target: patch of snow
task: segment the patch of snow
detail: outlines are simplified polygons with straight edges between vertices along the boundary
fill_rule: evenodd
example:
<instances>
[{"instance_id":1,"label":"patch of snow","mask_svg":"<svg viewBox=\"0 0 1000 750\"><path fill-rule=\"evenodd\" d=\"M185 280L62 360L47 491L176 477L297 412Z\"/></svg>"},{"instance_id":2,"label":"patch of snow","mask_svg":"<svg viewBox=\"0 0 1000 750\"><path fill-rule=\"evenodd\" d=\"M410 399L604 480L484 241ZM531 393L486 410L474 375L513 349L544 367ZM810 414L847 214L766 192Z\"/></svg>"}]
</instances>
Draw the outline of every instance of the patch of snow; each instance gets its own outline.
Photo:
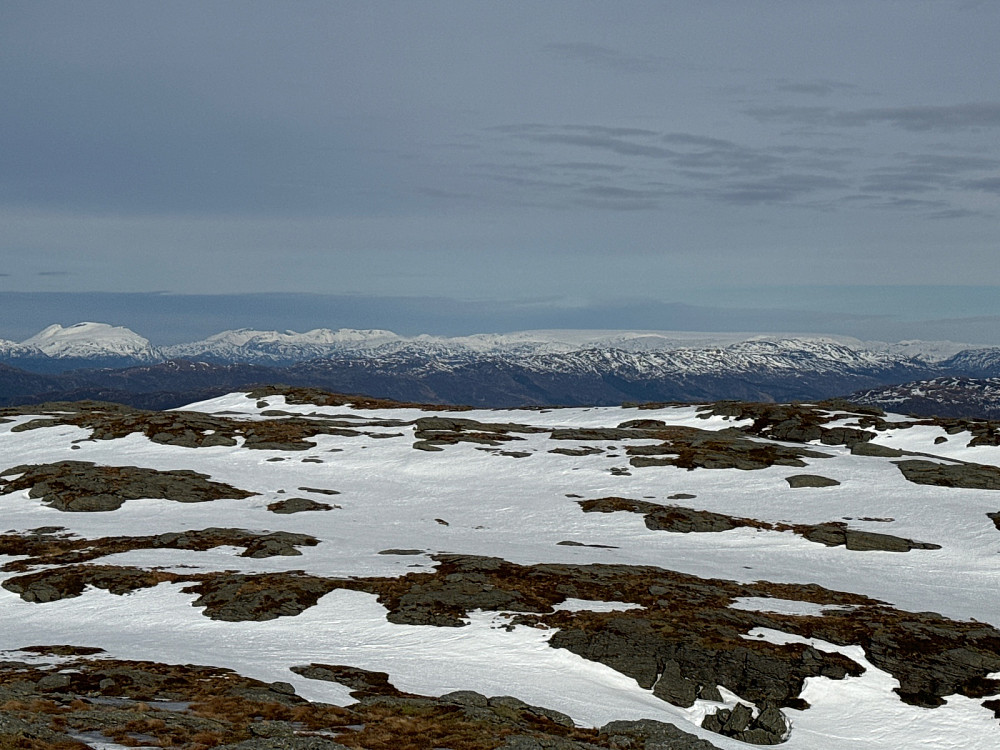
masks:
<instances>
[{"instance_id":1,"label":"patch of snow","mask_svg":"<svg viewBox=\"0 0 1000 750\"><path fill-rule=\"evenodd\" d=\"M738 597L730 604L730 608L748 611L755 611L797 616L820 616L832 609L842 610L846 607L837 607L804 601L762 597Z\"/></svg>"},{"instance_id":2,"label":"patch of snow","mask_svg":"<svg viewBox=\"0 0 1000 750\"><path fill-rule=\"evenodd\" d=\"M624 611L634 609L644 609L641 605L633 603L614 601L589 600L573 598L568 598L560 604L553 605L553 609L559 611L584 611L601 612Z\"/></svg>"},{"instance_id":3,"label":"patch of snow","mask_svg":"<svg viewBox=\"0 0 1000 750\"><path fill-rule=\"evenodd\" d=\"M904 704L892 690L900 685L893 677L870 663L859 646L838 646L821 640L804 638L765 628L756 628L747 637L760 638L775 644L799 643L808 644L822 651L840 653L859 664L866 671L860 676L836 680L820 677L807 678L801 697L811 706L804 710L782 709L793 725L789 740L782 746L790 750L855 750L859 748L961 748L965 750L995 750L998 739L996 720L976 700L956 695L948 697L945 705L930 709Z\"/></svg>"}]
</instances>

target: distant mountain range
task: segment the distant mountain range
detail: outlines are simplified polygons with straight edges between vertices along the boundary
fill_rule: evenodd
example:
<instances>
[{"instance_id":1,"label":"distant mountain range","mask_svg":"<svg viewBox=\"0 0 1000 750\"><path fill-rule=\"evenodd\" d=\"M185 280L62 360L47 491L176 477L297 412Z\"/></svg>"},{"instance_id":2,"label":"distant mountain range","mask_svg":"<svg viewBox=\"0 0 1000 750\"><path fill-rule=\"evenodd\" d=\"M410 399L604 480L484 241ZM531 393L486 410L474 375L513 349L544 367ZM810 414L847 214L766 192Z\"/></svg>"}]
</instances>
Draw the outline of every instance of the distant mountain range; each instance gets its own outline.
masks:
<instances>
[{"instance_id":1,"label":"distant mountain range","mask_svg":"<svg viewBox=\"0 0 1000 750\"><path fill-rule=\"evenodd\" d=\"M925 411L938 402L919 395L921 381L962 382L963 399L957 400L956 387L931 389L936 394L950 393L949 410L979 415L998 396L990 378L1000 378L1000 348L969 348L950 342L863 342L845 337L762 336L676 332L568 331L534 331L449 338L429 336L404 337L386 330L318 329L304 333L248 330L225 331L198 342L158 347L130 329L99 323L82 323L66 328L55 324L22 342L0 341L0 404L87 399L111 400L152 408L167 408L254 384L279 383L427 403L458 403L490 407L558 405L607 405L625 402L745 400L766 401L813 400L860 392L858 398L880 406L887 397L895 411Z\"/></svg>"}]
</instances>

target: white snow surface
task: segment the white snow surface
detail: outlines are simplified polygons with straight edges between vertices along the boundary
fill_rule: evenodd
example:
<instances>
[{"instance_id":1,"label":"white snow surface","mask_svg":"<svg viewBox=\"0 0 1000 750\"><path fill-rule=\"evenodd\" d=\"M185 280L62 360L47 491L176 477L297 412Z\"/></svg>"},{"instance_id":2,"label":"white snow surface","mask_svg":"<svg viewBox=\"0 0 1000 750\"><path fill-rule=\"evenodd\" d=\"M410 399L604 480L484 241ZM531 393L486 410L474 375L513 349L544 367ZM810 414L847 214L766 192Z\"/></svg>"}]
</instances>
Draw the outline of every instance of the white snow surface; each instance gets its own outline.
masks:
<instances>
[{"instance_id":1,"label":"white snow surface","mask_svg":"<svg viewBox=\"0 0 1000 750\"><path fill-rule=\"evenodd\" d=\"M48 356L56 358L108 356L116 356L149 359L156 357L156 353L148 340L127 328L103 323L82 322L68 327L57 324L49 326L33 336L21 342L22 346L36 348Z\"/></svg>"},{"instance_id":2,"label":"white snow surface","mask_svg":"<svg viewBox=\"0 0 1000 750\"><path fill-rule=\"evenodd\" d=\"M72 358L124 357L145 361L201 357L232 362L286 363L314 358L344 356L434 356L452 358L495 356L539 357L608 350L636 360L632 366L643 369L644 355L676 353L676 356L662 356L645 365L701 373L705 366L717 368L734 360L751 357L771 368L774 357L803 356L822 360L864 366L939 362L971 346L949 341L864 341L843 335L784 332L761 333L634 330L598 330L550 329L453 336L420 335L404 336L383 329L314 329L306 332L241 329L223 331L199 341L156 347L142 336L126 328L105 323L83 322L66 327L55 323L22 342L0 340L0 356ZM569 366L555 362L554 368Z\"/></svg>"},{"instance_id":3,"label":"white snow surface","mask_svg":"<svg viewBox=\"0 0 1000 750\"><path fill-rule=\"evenodd\" d=\"M362 430L390 437L318 435L309 451L248 450L223 446L193 449L154 443L138 434L114 440L90 440L88 430L64 425L14 432L31 414L0 424L0 468L72 459L162 469L191 469L257 494L247 499L182 504L164 499L129 500L117 512L64 514L22 491L2 496L2 528L22 530L59 525L82 537L155 534L214 526L314 534L321 542L294 557L238 558L238 550L137 550L94 561L182 571L238 570L249 572L300 570L323 576L394 576L432 568L435 552L494 555L519 564L594 562L654 566L715 579L809 583L870 596L909 611L930 611L1000 627L1000 607L994 594L1000 566L1000 534L986 514L1000 510L1000 492L923 486L907 482L891 459L853 455L843 446L813 446L830 457L810 459L805 469L776 466L754 471L646 467L615 475L609 470L629 466L621 441L554 441L547 433L525 434L493 451L466 441L432 453L413 449L413 427L365 426L369 421L441 416L552 427L610 427L639 418L713 430L738 424L723 417L701 418L695 406L644 410L613 408L446 412L295 405L276 395L257 401L240 392L191 405L186 409L259 420L266 409L353 419ZM93 589L76 598L36 605L0 588L0 652L43 642L100 646L115 657L225 666L257 679L288 681L306 698L349 704L346 688L297 676L288 667L315 661L386 671L397 688L430 696L468 688L491 695L506 694L567 713L582 726L643 717L673 722L727 750L747 746L699 728L701 717L720 706L700 701L691 709L674 708L617 671L547 645L551 631L518 626L508 630L504 612L472 612L465 628L395 625L372 595L337 589L297 616L262 622L220 622L205 617L179 585L163 584L122 597ZM839 650L866 668L864 676L842 680L810 679L804 696L812 708L785 712L792 724L788 750L932 748L994 749L1000 745L1000 726L979 702L953 695L936 710L907 706L891 690L894 680L865 661L861 648L816 643L821 650ZM806 523L846 520L850 527L940 544L942 549L892 553L828 548L789 533L742 528L720 533L675 534L647 529L640 514L583 513L576 500L607 496L635 498L775 522ZM937 446L940 428L914 427L882 433L877 443L1000 466L1000 447L967 448L960 434ZM332 511L276 515L265 506L298 495L339 506ZM801 602L755 598L732 606L791 614L820 614ZM838 479L837 487L791 489L784 477L807 472ZM566 600L563 609L626 609L630 603ZM548 453L553 447L602 447L604 453L579 457ZM767 630L750 636L792 640L790 635ZM499 450L528 452L525 458L504 457ZM337 495L316 494L304 488L337 490ZM421 554L378 554L401 549ZM677 492L696 497L670 501Z\"/></svg>"}]
</instances>

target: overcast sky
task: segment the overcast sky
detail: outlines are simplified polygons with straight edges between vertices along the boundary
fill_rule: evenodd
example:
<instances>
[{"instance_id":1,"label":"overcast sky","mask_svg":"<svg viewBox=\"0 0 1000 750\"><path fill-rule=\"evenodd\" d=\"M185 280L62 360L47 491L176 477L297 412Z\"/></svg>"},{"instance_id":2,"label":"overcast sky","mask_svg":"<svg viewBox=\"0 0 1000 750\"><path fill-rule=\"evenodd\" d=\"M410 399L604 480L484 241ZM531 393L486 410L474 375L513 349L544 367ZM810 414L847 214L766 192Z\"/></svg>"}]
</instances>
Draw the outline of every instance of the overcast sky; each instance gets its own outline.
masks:
<instances>
[{"instance_id":1,"label":"overcast sky","mask_svg":"<svg viewBox=\"0 0 1000 750\"><path fill-rule=\"evenodd\" d=\"M789 330L795 322L869 336L947 337L1000 343L1000 2L975 0L547 2L44 2L1 0L0 13L0 305L14 292L169 292L168 296L277 293L295 310L294 292L328 296L340 303L291 321L300 327L358 325L343 300L365 301L372 327L436 326L443 332L549 324L643 328L719 327L717 309L784 312L786 318L751 320ZM35 319L22 306L0 335L71 319ZM678 308L706 310L704 319L670 317ZM436 307L437 318L418 319L413 310ZM111 314L81 303L84 318ZM237 305L223 323L242 324Z\"/></svg>"}]
</instances>

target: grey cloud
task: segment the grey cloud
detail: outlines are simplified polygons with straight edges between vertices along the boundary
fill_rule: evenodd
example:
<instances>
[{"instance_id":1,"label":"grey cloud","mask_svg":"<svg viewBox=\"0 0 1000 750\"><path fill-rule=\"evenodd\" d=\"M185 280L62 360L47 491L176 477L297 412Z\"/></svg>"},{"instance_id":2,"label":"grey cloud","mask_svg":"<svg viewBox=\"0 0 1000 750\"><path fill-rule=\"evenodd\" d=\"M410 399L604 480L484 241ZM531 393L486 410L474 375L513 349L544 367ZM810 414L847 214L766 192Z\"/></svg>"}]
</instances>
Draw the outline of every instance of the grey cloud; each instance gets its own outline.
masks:
<instances>
[{"instance_id":1,"label":"grey cloud","mask_svg":"<svg viewBox=\"0 0 1000 750\"><path fill-rule=\"evenodd\" d=\"M661 204L661 200L666 191L630 189L611 186L596 186L579 189L581 197L577 202L584 205L606 209L632 211L657 209Z\"/></svg>"},{"instance_id":2,"label":"grey cloud","mask_svg":"<svg viewBox=\"0 0 1000 750\"><path fill-rule=\"evenodd\" d=\"M836 81L823 79L821 80L796 82L784 81L779 82L775 87L777 90L790 93L811 95L818 96L828 96L837 92L853 90L859 88L854 84L847 83Z\"/></svg>"},{"instance_id":3,"label":"grey cloud","mask_svg":"<svg viewBox=\"0 0 1000 750\"><path fill-rule=\"evenodd\" d=\"M675 154L671 150L643 141L655 139L659 140L660 133L645 129L580 125L549 126L530 123L491 127L490 131L498 132L525 141L536 144L554 144L574 146L612 153L624 156L635 156L655 158L665 158Z\"/></svg>"},{"instance_id":4,"label":"grey cloud","mask_svg":"<svg viewBox=\"0 0 1000 750\"><path fill-rule=\"evenodd\" d=\"M958 177L964 173L991 170L1000 164L997 160L988 158L931 154L921 155L899 155L898 160L902 162L898 165L875 171L868 176L864 182L865 189L891 193L925 192L942 189L950 189L959 186ZM969 186L974 186L977 181L964 183Z\"/></svg>"},{"instance_id":5,"label":"grey cloud","mask_svg":"<svg viewBox=\"0 0 1000 750\"><path fill-rule=\"evenodd\" d=\"M1000 177L994 177L992 178L988 178L970 181L966 183L966 186L972 189L1000 194Z\"/></svg>"},{"instance_id":6,"label":"grey cloud","mask_svg":"<svg viewBox=\"0 0 1000 750\"><path fill-rule=\"evenodd\" d=\"M740 205L784 203L792 202L820 191L845 187L843 180L818 175L788 174L761 180L730 183L717 190L708 191L708 196L723 202Z\"/></svg>"},{"instance_id":7,"label":"grey cloud","mask_svg":"<svg viewBox=\"0 0 1000 750\"><path fill-rule=\"evenodd\" d=\"M721 169L734 172L746 173L759 175L774 171L784 163L783 159L768 154L758 150L740 147L713 149L697 152L688 152L677 156L673 161L677 166L688 169Z\"/></svg>"},{"instance_id":8,"label":"grey cloud","mask_svg":"<svg viewBox=\"0 0 1000 750\"><path fill-rule=\"evenodd\" d=\"M570 132L580 132L611 137L656 137L660 135L657 131L646 129L573 124L569 125L556 126L533 123L521 123L508 125L492 126L489 130L518 135L527 136L537 134L544 134L559 130Z\"/></svg>"},{"instance_id":9,"label":"grey cloud","mask_svg":"<svg viewBox=\"0 0 1000 750\"><path fill-rule=\"evenodd\" d=\"M833 111L830 107L810 106L796 106L780 105L765 107L753 107L746 109L744 113L755 119L763 122L778 121L783 121L796 124L815 125L830 124Z\"/></svg>"},{"instance_id":10,"label":"grey cloud","mask_svg":"<svg viewBox=\"0 0 1000 750\"><path fill-rule=\"evenodd\" d=\"M916 153L874 154L858 146L804 145L800 142L763 147L696 132L659 132L649 129L583 124L548 125L529 123L490 128L518 142L534 144L535 152L488 164L487 176L495 182L518 188L505 199L520 205L533 201L549 206L579 205L606 210L650 210L664 207L666 196L747 206L802 205L829 210L854 206L859 210L908 211L930 219L952 219L988 215L981 209L973 210L956 200L961 191L1000 192L992 174L1000 164L1000 159L968 153ZM603 154L596 160L560 161L544 158L550 148L567 146ZM810 122L832 121L836 114L830 107L783 108Z\"/></svg>"},{"instance_id":11,"label":"grey cloud","mask_svg":"<svg viewBox=\"0 0 1000 750\"><path fill-rule=\"evenodd\" d=\"M761 121L783 121L805 125L824 126L858 127L881 123L889 124L907 131L948 131L1000 127L1000 103L990 102L973 102L955 105L917 106L870 108L848 111L837 111L829 107L800 107L786 106L750 108L745 113Z\"/></svg>"},{"instance_id":12,"label":"grey cloud","mask_svg":"<svg viewBox=\"0 0 1000 750\"><path fill-rule=\"evenodd\" d=\"M550 53L562 58L595 66L614 72L631 73L650 73L662 70L665 66L666 60L658 56L646 55L639 56L626 54L612 48L590 43L578 42L576 43L557 43L546 45L544 49Z\"/></svg>"},{"instance_id":13,"label":"grey cloud","mask_svg":"<svg viewBox=\"0 0 1000 750\"><path fill-rule=\"evenodd\" d=\"M849 195L836 199L835 203L847 207L861 207L871 209L889 211L903 211L918 214L923 218L933 220L948 220L972 218L992 218L992 214L986 211L965 208L951 205L948 200L923 198L905 197L889 194L864 193ZM903 189L897 187L897 192L904 193ZM923 191L915 190L910 193L918 193Z\"/></svg>"},{"instance_id":14,"label":"grey cloud","mask_svg":"<svg viewBox=\"0 0 1000 750\"><path fill-rule=\"evenodd\" d=\"M670 133L661 137L666 142L686 145L701 146L709 148L719 148L723 149L735 147L733 142L728 140L717 138L686 133Z\"/></svg>"},{"instance_id":15,"label":"grey cloud","mask_svg":"<svg viewBox=\"0 0 1000 750\"><path fill-rule=\"evenodd\" d=\"M913 193L926 192L940 189L948 184L951 180L938 175L910 174L903 172L876 172L866 177L862 185L863 190L884 193Z\"/></svg>"},{"instance_id":16,"label":"grey cloud","mask_svg":"<svg viewBox=\"0 0 1000 750\"><path fill-rule=\"evenodd\" d=\"M624 166L590 162L559 162L546 165L551 168L582 172L621 172L625 170Z\"/></svg>"},{"instance_id":17,"label":"grey cloud","mask_svg":"<svg viewBox=\"0 0 1000 750\"><path fill-rule=\"evenodd\" d=\"M834 149L788 149L751 147L727 139L686 132L657 133L651 130L583 125L546 126L537 124L502 126L502 133L534 143L576 146L627 157L646 157L642 162L627 160L611 166L605 162L562 162L578 169L559 169L554 162L542 163L534 156L531 164L492 164L494 178L524 187L570 190L563 200L597 208L637 210L659 207L667 194L747 205L794 202L819 191L843 188L846 184L839 174L849 162L825 157ZM552 183L556 175L565 180L561 185Z\"/></svg>"},{"instance_id":18,"label":"grey cloud","mask_svg":"<svg viewBox=\"0 0 1000 750\"><path fill-rule=\"evenodd\" d=\"M528 136L531 141L538 143L549 143L570 145L609 151L620 155L662 158L672 156L676 153L661 147L627 141L622 139L598 134L593 135L565 133L551 133Z\"/></svg>"},{"instance_id":19,"label":"grey cloud","mask_svg":"<svg viewBox=\"0 0 1000 750\"><path fill-rule=\"evenodd\" d=\"M960 219L978 217L987 217L992 215L984 212L968 209L954 208L950 208L937 211L933 211L926 216L934 220L945 220Z\"/></svg>"},{"instance_id":20,"label":"grey cloud","mask_svg":"<svg viewBox=\"0 0 1000 750\"><path fill-rule=\"evenodd\" d=\"M963 172L987 170L994 169L1000 166L1000 160L986 157L960 156L933 154L924 154L905 157L913 167L944 174L958 174Z\"/></svg>"},{"instance_id":21,"label":"grey cloud","mask_svg":"<svg viewBox=\"0 0 1000 750\"><path fill-rule=\"evenodd\" d=\"M891 196L887 198L877 199L873 205L882 208L895 210L918 211L923 212L928 215L940 216L942 213L955 210L945 200L934 200Z\"/></svg>"},{"instance_id":22,"label":"grey cloud","mask_svg":"<svg viewBox=\"0 0 1000 750\"><path fill-rule=\"evenodd\" d=\"M495 129L535 143L571 145L614 153L618 155L647 157L668 160L679 168L695 170L702 169L719 169L757 174L775 170L783 164L783 158L763 150L742 146L729 140L684 133L672 133L664 135L649 130L578 125L557 127L534 125L506 126ZM656 141L676 145L677 149L666 148L647 142L655 138Z\"/></svg>"},{"instance_id":23,"label":"grey cloud","mask_svg":"<svg viewBox=\"0 0 1000 750\"><path fill-rule=\"evenodd\" d=\"M944 106L920 106L867 109L838 114L836 120L840 123L848 125L865 125L877 122L886 122L907 130L915 131L938 130L949 130L985 127L989 128L1000 127L1000 103L967 103L967 104Z\"/></svg>"},{"instance_id":24,"label":"grey cloud","mask_svg":"<svg viewBox=\"0 0 1000 750\"><path fill-rule=\"evenodd\" d=\"M763 174L778 169L783 162L782 158L767 153L763 150L745 147L728 140L683 133L673 133L663 136L663 141L681 146L690 146L698 149L678 152L672 160L678 167L689 170L718 169L755 174Z\"/></svg>"},{"instance_id":25,"label":"grey cloud","mask_svg":"<svg viewBox=\"0 0 1000 750\"><path fill-rule=\"evenodd\" d=\"M41 276L66 276L71 275L70 272L64 271L40 271L35 274Z\"/></svg>"}]
</instances>

